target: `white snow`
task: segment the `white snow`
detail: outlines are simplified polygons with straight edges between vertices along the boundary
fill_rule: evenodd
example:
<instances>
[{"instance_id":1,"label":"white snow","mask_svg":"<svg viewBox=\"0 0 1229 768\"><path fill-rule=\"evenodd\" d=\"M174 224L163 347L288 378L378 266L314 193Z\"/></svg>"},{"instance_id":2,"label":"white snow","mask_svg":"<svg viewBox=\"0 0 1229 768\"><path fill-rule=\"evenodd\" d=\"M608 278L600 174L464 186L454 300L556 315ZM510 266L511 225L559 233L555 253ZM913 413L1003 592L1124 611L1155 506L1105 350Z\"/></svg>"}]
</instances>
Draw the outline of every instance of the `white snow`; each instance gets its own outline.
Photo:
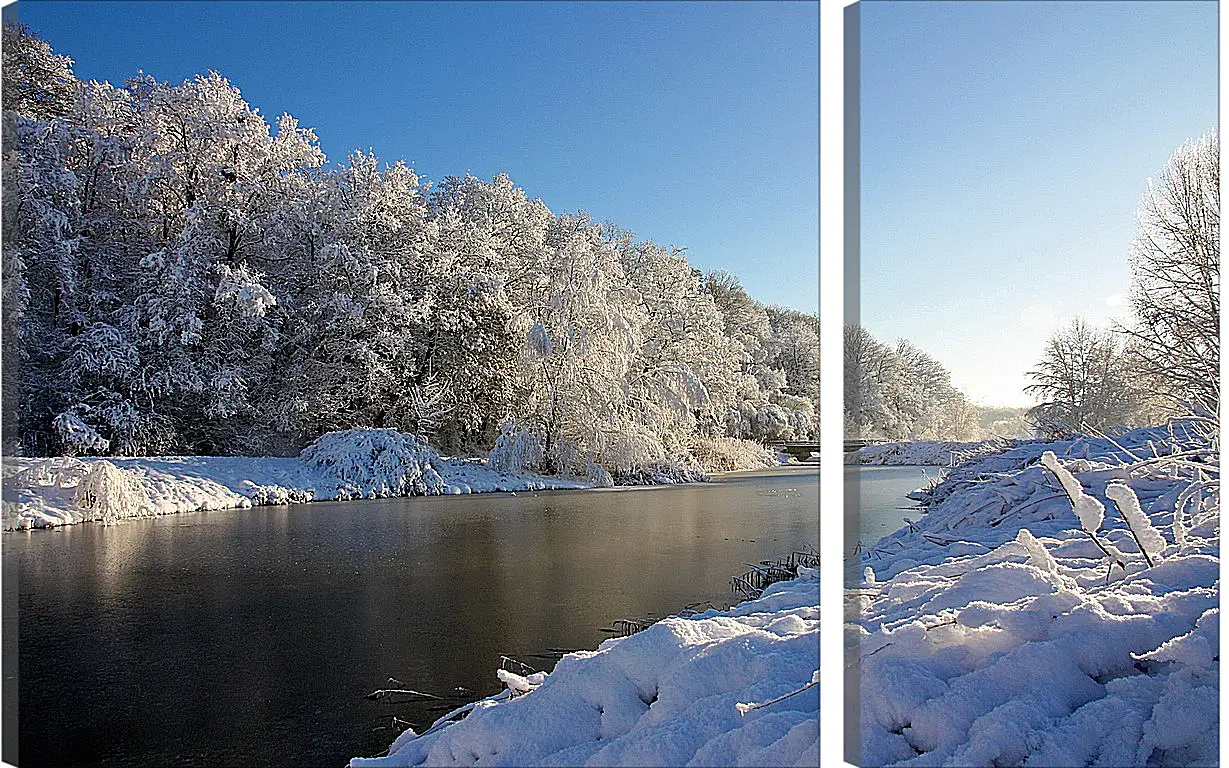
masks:
<instances>
[{"instance_id":1,"label":"white snow","mask_svg":"<svg viewBox=\"0 0 1229 768\"><path fill-rule=\"evenodd\" d=\"M1139 500L1130 486L1123 482L1117 481L1108 484L1106 488L1106 496L1113 501L1120 511L1139 547L1148 560L1150 564L1160 560L1167 543L1142 510Z\"/></svg>"},{"instance_id":2,"label":"white snow","mask_svg":"<svg viewBox=\"0 0 1229 768\"><path fill-rule=\"evenodd\" d=\"M951 466L977 457L1001 452L1012 445L1012 441L995 439L969 442L931 440L908 442L891 442L867 446L845 455L845 464L884 465L906 465Z\"/></svg>"},{"instance_id":3,"label":"white snow","mask_svg":"<svg viewBox=\"0 0 1229 768\"><path fill-rule=\"evenodd\" d=\"M1045 451L1041 457L1041 463L1055 475L1071 502L1075 515L1079 519L1082 529L1090 534L1095 534L1099 529L1104 519L1105 507L1100 501L1084 492L1079 482L1074 475L1059 463L1053 451Z\"/></svg>"},{"instance_id":4,"label":"white snow","mask_svg":"<svg viewBox=\"0 0 1229 768\"><path fill-rule=\"evenodd\" d=\"M390 430L353 430L325 435L296 458L207 457L195 456L139 458L4 458L2 523L5 530L55 526L93 520L112 521L123 518L323 500L430 494L456 494L527 490L570 489L591 487L585 479L496 471L483 460L441 457L426 444Z\"/></svg>"},{"instance_id":5,"label":"white snow","mask_svg":"<svg viewBox=\"0 0 1229 768\"><path fill-rule=\"evenodd\" d=\"M772 584L759 597L724 611L711 610L688 617L669 617L630 637L607 640L596 650L565 655L550 674L525 677L499 670L506 691L461 709L470 712L464 720L449 722L450 713L420 735L409 729L396 739L385 757L352 759L351 768L384 768L424 765L553 766L603 765L748 766L818 766L818 666L819 660L818 571L800 566L798 579Z\"/></svg>"},{"instance_id":6,"label":"white snow","mask_svg":"<svg viewBox=\"0 0 1229 768\"><path fill-rule=\"evenodd\" d=\"M848 568L852 579L867 567L873 575L845 593L854 620L845 624L845 647L860 671L861 765L1145 766L1217 764L1219 540L1219 454L1214 435L1195 424L1177 423L1171 428L1139 429L1117 438L1086 438L1047 444L1031 442L951 469L944 482L927 493L928 512L915 527L885 537ZM1108 496L1126 517L1111 510L1101 520L1078 519L1071 499L1103 502ZM1190 521L1184 540L1165 539L1182 498ZM1091 533L1124 565L1111 565Z\"/></svg>"}]
</instances>

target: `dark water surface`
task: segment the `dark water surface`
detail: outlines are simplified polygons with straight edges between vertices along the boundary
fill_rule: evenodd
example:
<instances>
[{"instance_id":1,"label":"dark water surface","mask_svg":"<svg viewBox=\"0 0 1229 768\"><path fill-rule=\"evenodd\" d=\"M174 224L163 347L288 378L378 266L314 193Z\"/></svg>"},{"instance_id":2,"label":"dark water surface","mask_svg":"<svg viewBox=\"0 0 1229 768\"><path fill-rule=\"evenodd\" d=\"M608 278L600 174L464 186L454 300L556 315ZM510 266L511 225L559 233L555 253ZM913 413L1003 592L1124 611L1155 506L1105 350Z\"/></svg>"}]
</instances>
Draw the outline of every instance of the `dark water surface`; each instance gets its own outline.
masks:
<instances>
[{"instance_id":1,"label":"dark water surface","mask_svg":"<svg viewBox=\"0 0 1229 768\"><path fill-rule=\"evenodd\" d=\"M725 476L710 485L327 503L188 514L103 526L89 523L56 529L6 533L2 536L5 590L18 595L20 766L343 765L350 756L381 754L397 733L390 725L394 714L422 728L452 706L500 690L495 671L503 654L545 670L554 665L549 649L595 648L614 619L666 615L697 601L732 603L728 579L747 570L743 565L819 544L817 467L787 467ZM365 694L388 685L388 677L447 701L368 701Z\"/></svg>"}]
</instances>

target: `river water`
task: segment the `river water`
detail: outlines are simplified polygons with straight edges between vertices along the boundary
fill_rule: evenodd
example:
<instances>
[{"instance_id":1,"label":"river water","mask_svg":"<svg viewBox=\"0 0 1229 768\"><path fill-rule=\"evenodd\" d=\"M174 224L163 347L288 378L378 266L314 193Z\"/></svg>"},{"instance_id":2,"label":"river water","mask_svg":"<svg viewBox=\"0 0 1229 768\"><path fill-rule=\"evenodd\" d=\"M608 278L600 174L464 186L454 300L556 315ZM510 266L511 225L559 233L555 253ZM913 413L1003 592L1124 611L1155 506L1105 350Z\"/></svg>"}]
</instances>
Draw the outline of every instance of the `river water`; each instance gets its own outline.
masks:
<instances>
[{"instance_id":1,"label":"river water","mask_svg":"<svg viewBox=\"0 0 1229 768\"><path fill-rule=\"evenodd\" d=\"M927 485L942 472L941 468L914 466L846 466L844 471L845 489L845 550L848 558L860 542L863 549L873 545L881 538L904 526L906 517L916 521L921 513L916 502L907 498L909 492Z\"/></svg>"},{"instance_id":2,"label":"river water","mask_svg":"<svg viewBox=\"0 0 1229 768\"><path fill-rule=\"evenodd\" d=\"M3 534L5 590L18 596L20 766L343 765L350 756L380 754L395 736L394 715L421 728L451 707L500 690L495 671L503 654L542 670L553 667L553 651L597 647L615 619L665 616L695 602L734 603L728 580L761 559L774 559L819 543L818 468L806 466L725 475L712 484L594 491L507 494L327 503L179 515L104 526L93 524ZM384 687L406 687L444 698L368 701L365 694Z\"/></svg>"}]
</instances>

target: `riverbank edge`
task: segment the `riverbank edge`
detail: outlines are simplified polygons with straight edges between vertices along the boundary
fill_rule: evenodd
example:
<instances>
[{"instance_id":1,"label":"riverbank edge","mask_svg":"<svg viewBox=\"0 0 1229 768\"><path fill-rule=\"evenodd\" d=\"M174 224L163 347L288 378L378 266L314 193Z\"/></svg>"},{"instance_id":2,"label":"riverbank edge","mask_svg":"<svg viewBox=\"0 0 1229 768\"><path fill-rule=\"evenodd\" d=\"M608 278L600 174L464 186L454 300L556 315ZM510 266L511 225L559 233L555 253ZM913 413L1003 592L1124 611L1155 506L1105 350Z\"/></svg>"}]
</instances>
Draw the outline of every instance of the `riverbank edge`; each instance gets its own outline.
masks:
<instances>
[{"instance_id":1,"label":"riverbank edge","mask_svg":"<svg viewBox=\"0 0 1229 768\"><path fill-rule=\"evenodd\" d=\"M756 596L724 609L664 617L631 636L605 639L596 650L567 653L552 671L523 676L500 669L495 672L505 688L501 693L471 702L444 715L420 735L410 728L396 738L382 757L353 757L350 768L406 768L421 765L472 764L464 759L472 753L501 756L493 765L582 764L587 760L610 765L680 764L818 765L818 695L795 697L816 687L819 676L819 569L799 565L794 578L770 583ZM598 710L599 723L595 739L589 737L585 715L590 708ZM670 735L669 755L657 752L661 735ZM758 675L745 673L753 662Z\"/></svg>"},{"instance_id":2,"label":"riverbank edge","mask_svg":"<svg viewBox=\"0 0 1229 768\"><path fill-rule=\"evenodd\" d=\"M1039 441L994 438L980 441L916 441L888 442L862 447L844 454L844 464L849 465L892 466L936 466L949 467L968 462L976 458L997 454L1022 444Z\"/></svg>"},{"instance_id":3,"label":"riverbank edge","mask_svg":"<svg viewBox=\"0 0 1229 768\"><path fill-rule=\"evenodd\" d=\"M0 465L4 493L0 505L0 528L5 532L57 527L86 522L112 522L116 520L302 503L414 497L418 494L350 496L340 490L318 469L294 457L247 457L173 456L169 457L2 457ZM602 489L584 478L501 472L491 469L486 459L474 457L442 457L432 465L444 482L444 491L425 495L456 495ZM81 508L75 501L77 485L93 465L105 460L135 480L147 499L118 514ZM616 485L623 489L665 487L695 483L687 482ZM706 479L770 467L755 467L706 474ZM783 461L779 466L797 466Z\"/></svg>"}]
</instances>

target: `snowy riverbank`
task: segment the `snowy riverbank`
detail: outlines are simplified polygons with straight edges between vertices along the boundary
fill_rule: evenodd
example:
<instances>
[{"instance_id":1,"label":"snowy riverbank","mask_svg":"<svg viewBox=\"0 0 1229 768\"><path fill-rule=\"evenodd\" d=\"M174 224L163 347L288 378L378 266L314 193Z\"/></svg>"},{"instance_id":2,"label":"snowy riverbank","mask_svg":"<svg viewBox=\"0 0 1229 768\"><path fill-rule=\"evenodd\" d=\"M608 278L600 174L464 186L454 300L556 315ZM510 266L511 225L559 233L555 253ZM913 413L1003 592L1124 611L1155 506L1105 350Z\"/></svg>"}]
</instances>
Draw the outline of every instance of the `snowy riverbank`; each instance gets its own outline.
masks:
<instances>
[{"instance_id":1,"label":"snowy riverbank","mask_svg":"<svg viewBox=\"0 0 1229 768\"><path fill-rule=\"evenodd\" d=\"M353 430L325 434L295 458L192 456L127 458L111 457L4 458L1 524L5 531L85 522L301 502L426 495L577 489L614 485L610 472L591 462L587 478L545 475L521 470L516 456L500 455L499 460L441 456L420 438L390 430ZM772 453L749 442L727 440L707 440L701 462L717 472L761 468L775 464ZM619 485L661 485L704 480L707 476L701 467L679 463L651 466L618 474Z\"/></svg>"},{"instance_id":2,"label":"snowy riverbank","mask_svg":"<svg viewBox=\"0 0 1229 768\"><path fill-rule=\"evenodd\" d=\"M667 618L630 637L607 640L596 650L565 655L551 672L522 677L499 669L505 691L469 706L465 719L450 722L448 714L420 736L409 729L396 739L385 757L352 759L351 768L384 768L424 765L691 765L818 766L818 684L819 634L819 571L801 566L798 578L769 585L760 596L725 611L712 610L684 618ZM796 691L800 692L776 702L766 703Z\"/></svg>"},{"instance_id":3,"label":"snowy riverbank","mask_svg":"<svg viewBox=\"0 0 1229 768\"><path fill-rule=\"evenodd\" d=\"M877 465L950 466L967 461L975 457L998 453L1013 445L1012 441L998 439L972 442L938 441L893 442L867 446L845 455L845 464Z\"/></svg>"},{"instance_id":4,"label":"snowy riverbank","mask_svg":"<svg viewBox=\"0 0 1229 768\"><path fill-rule=\"evenodd\" d=\"M309 501L530 490L589 488L594 482L494 469L487 460L442 457L419 438L391 430L350 430L323 435L296 458L201 457L113 458L6 458L3 465L3 529L8 530L179 513Z\"/></svg>"},{"instance_id":5,"label":"snowy riverbank","mask_svg":"<svg viewBox=\"0 0 1229 768\"><path fill-rule=\"evenodd\" d=\"M138 481L147 501L133 505L129 513L117 517L144 517L195 511L243 508L259 505L352 498L319 468L294 458L189 457L105 458ZM108 518L103 510L82 508L75 502L78 485L100 458L57 459L5 458L3 468L3 530L54 526ZM490 469L484 459L444 458L433 464L445 486L445 494L590 488L584 480L529 474L503 473Z\"/></svg>"},{"instance_id":6,"label":"snowy riverbank","mask_svg":"<svg viewBox=\"0 0 1229 768\"><path fill-rule=\"evenodd\" d=\"M1219 451L1210 428L1197 424L1135 431L1114 440L1085 438L1048 444L1032 441L954 468L925 498L929 511L916 524L884 538L860 556L858 586L845 592L849 614L859 617L845 626L846 652L860 660L861 765L1212 765L1218 762ZM1142 515L1133 515L1135 497Z\"/></svg>"}]
</instances>

